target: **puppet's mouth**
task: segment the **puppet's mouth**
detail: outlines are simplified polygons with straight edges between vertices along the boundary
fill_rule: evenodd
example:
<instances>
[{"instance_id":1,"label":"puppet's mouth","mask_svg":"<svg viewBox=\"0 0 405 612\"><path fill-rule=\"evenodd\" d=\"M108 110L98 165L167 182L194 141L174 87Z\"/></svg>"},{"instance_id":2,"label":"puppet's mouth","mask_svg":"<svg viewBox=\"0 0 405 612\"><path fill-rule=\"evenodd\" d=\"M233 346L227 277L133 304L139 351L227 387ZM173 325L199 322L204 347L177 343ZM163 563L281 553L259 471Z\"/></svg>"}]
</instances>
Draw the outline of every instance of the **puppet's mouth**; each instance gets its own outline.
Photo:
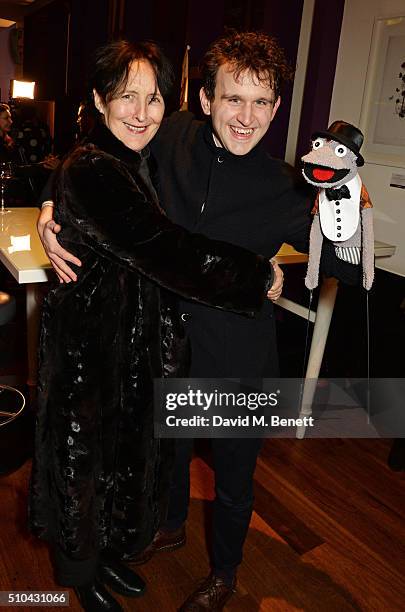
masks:
<instances>
[{"instance_id":1,"label":"puppet's mouth","mask_svg":"<svg viewBox=\"0 0 405 612\"><path fill-rule=\"evenodd\" d=\"M322 183L330 183L332 184L337 182L344 178L349 172L350 170L345 168L341 169L335 169L330 167L317 165L306 162L303 169L305 176L309 179L315 182Z\"/></svg>"}]
</instances>

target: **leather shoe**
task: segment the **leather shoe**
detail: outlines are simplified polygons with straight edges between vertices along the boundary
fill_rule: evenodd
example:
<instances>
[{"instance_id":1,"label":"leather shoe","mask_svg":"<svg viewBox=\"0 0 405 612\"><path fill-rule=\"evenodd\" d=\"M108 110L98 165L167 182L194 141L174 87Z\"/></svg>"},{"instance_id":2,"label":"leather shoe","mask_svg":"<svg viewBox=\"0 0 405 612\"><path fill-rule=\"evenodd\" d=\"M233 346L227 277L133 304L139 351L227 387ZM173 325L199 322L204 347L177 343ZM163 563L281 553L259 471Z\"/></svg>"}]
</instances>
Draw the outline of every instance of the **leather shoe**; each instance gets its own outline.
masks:
<instances>
[{"instance_id":1,"label":"leather shoe","mask_svg":"<svg viewBox=\"0 0 405 612\"><path fill-rule=\"evenodd\" d=\"M78 586L74 589L78 597L82 607L87 612L123 612L123 608L119 604L97 579L93 582L82 586Z\"/></svg>"},{"instance_id":2,"label":"leather shoe","mask_svg":"<svg viewBox=\"0 0 405 612\"><path fill-rule=\"evenodd\" d=\"M189 597L180 608L178 612L200 612L208 610L214 612L221 611L224 607L235 591L236 583L236 577L233 581L232 586L228 586L221 577L210 574Z\"/></svg>"},{"instance_id":3,"label":"leather shoe","mask_svg":"<svg viewBox=\"0 0 405 612\"><path fill-rule=\"evenodd\" d=\"M143 579L124 564L112 553L103 553L100 562L97 573L98 579L108 586L117 593L129 597L139 597L143 595L146 589L146 585Z\"/></svg>"},{"instance_id":4,"label":"leather shoe","mask_svg":"<svg viewBox=\"0 0 405 612\"><path fill-rule=\"evenodd\" d=\"M151 544L137 555L126 559L131 565L142 565L151 559L154 554L158 552L171 551L175 550L185 545L186 539L185 525L182 525L178 530L170 531L158 530Z\"/></svg>"},{"instance_id":5,"label":"leather shoe","mask_svg":"<svg viewBox=\"0 0 405 612\"><path fill-rule=\"evenodd\" d=\"M395 439L389 453L388 460L388 464L389 468L393 471L405 471L405 439Z\"/></svg>"}]
</instances>

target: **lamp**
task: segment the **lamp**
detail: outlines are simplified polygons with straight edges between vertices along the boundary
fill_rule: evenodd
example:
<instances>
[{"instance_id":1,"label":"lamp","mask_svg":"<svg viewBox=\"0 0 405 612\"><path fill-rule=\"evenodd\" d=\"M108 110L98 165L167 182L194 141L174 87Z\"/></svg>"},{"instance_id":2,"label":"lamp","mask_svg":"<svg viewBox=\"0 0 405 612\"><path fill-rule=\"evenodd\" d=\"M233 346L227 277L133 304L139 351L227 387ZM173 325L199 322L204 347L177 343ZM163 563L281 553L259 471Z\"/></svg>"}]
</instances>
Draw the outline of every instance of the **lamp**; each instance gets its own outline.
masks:
<instances>
[{"instance_id":1,"label":"lamp","mask_svg":"<svg viewBox=\"0 0 405 612\"><path fill-rule=\"evenodd\" d=\"M18 80L11 80L11 93L10 98L27 98L34 99L35 82L22 81Z\"/></svg>"}]
</instances>

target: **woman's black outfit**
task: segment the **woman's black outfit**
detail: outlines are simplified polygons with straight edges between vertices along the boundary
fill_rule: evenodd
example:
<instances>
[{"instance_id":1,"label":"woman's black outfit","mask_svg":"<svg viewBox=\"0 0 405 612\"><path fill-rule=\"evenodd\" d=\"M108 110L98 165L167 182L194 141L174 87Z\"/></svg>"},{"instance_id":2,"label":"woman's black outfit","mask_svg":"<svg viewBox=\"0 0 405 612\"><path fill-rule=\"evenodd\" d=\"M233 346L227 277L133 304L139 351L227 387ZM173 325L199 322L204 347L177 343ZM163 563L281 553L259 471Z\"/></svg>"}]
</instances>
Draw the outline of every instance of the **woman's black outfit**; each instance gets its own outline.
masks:
<instances>
[{"instance_id":1,"label":"woman's black outfit","mask_svg":"<svg viewBox=\"0 0 405 612\"><path fill-rule=\"evenodd\" d=\"M86 569L68 580L90 581L100 551L109 547L122 556L138 552L150 543L166 511L173 441L153 439L153 378L186 375L187 350L185 337L178 318L174 291L184 297L252 316L260 309L271 280L271 267L267 260L242 248L189 233L169 221L159 209L149 176L147 153L137 154L126 147L103 126L96 129L86 144L79 145L65 160L56 177L56 221L62 225L61 243L83 261L76 283L57 285L48 295L44 308L40 350L40 379L38 419L30 501L30 524L35 533L51 542L58 553L81 564Z\"/></svg>"}]
</instances>

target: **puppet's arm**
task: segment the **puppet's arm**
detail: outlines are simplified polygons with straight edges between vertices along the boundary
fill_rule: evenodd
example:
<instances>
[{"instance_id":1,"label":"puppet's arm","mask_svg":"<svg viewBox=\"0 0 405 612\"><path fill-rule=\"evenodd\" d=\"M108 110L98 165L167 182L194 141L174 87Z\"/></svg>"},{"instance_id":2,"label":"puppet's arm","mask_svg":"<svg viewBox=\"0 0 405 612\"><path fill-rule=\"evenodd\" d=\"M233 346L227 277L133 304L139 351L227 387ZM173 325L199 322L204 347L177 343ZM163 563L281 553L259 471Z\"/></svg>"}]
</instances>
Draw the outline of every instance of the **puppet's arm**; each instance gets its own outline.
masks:
<instances>
[{"instance_id":1,"label":"puppet's arm","mask_svg":"<svg viewBox=\"0 0 405 612\"><path fill-rule=\"evenodd\" d=\"M306 287L311 290L318 286L319 271L322 247L323 239L320 223L319 213L314 216L313 222L311 227L310 238L309 260L305 282Z\"/></svg>"},{"instance_id":2,"label":"puppet's arm","mask_svg":"<svg viewBox=\"0 0 405 612\"><path fill-rule=\"evenodd\" d=\"M363 278L363 285L367 291L370 289L372 285L374 277L374 240L373 223L372 208L363 208L361 212L362 234L362 256Z\"/></svg>"}]
</instances>

